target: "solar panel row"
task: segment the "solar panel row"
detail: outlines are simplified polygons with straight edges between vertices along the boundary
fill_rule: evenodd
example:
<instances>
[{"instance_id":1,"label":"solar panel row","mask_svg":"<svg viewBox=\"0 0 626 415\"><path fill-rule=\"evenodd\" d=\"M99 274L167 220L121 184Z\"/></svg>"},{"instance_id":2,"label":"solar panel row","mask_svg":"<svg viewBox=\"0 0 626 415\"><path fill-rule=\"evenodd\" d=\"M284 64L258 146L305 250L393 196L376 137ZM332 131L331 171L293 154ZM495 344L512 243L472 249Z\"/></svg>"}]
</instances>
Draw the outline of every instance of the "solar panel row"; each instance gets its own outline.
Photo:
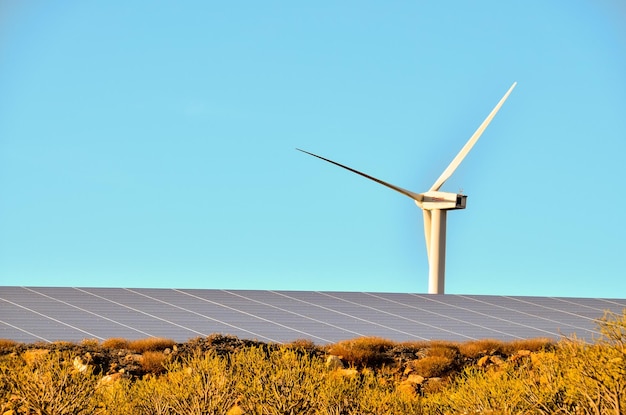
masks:
<instances>
[{"instance_id":1,"label":"solar panel row","mask_svg":"<svg viewBox=\"0 0 626 415\"><path fill-rule=\"evenodd\" d=\"M286 342L298 339L308 339L321 344L363 336L378 336L398 341L439 339L460 341L485 338L508 340L538 337L557 337L574 333L589 340L597 334L595 321L607 310L621 313L626 306L626 299L610 299L410 294L394 293L274 291L162 289L35 287L0 287L0 337L22 342L68 340L77 341L87 338L104 339L114 337L133 339L149 337L166 337L182 342L195 337L218 333L271 342Z\"/></svg>"}]
</instances>

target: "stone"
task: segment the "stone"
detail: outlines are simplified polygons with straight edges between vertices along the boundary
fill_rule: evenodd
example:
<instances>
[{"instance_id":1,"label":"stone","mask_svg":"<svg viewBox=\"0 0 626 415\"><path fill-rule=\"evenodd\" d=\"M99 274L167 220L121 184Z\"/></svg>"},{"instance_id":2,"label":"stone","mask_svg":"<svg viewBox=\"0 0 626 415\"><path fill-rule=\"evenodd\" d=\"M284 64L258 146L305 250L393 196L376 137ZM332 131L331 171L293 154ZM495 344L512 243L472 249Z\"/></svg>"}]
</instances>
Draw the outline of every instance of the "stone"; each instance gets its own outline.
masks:
<instances>
[{"instance_id":1,"label":"stone","mask_svg":"<svg viewBox=\"0 0 626 415\"><path fill-rule=\"evenodd\" d=\"M245 413L245 411L237 404L236 404L228 410L226 414L227 415L244 415Z\"/></svg>"},{"instance_id":2,"label":"stone","mask_svg":"<svg viewBox=\"0 0 626 415\"><path fill-rule=\"evenodd\" d=\"M484 356L480 358L479 358L477 362L477 366L481 367L485 367L489 360L489 356Z\"/></svg>"},{"instance_id":3,"label":"stone","mask_svg":"<svg viewBox=\"0 0 626 415\"><path fill-rule=\"evenodd\" d=\"M112 383L122 378L122 373L115 373L113 374L107 375L101 378L99 382L99 385L107 385Z\"/></svg>"},{"instance_id":4,"label":"stone","mask_svg":"<svg viewBox=\"0 0 626 415\"><path fill-rule=\"evenodd\" d=\"M123 361L128 362L141 362L143 356L140 354L129 354L125 356L124 357Z\"/></svg>"},{"instance_id":5,"label":"stone","mask_svg":"<svg viewBox=\"0 0 626 415\"><path fill-rule=\"evenodd\" d=\"M333 370L338 369L342 369L345 367L343 363L339 357L334 355L329 355L326 360L325 364L327 369Z\"/></svg>"},{"instance_id":6,"label":"stone","mask_svg":"<svg viewBox=\"0 0 626 415\"><path fill-rule=\"evenodd\" d=\"M80 356L76 356L73 360L73 365L76 370L81 373L87 372L88 366L86 363L84 363Z\"/></svg>"},{"instance_id":7,"label":"stone","mask_svg":"<svg viewBox=\"0 0 626 415\"><path fill-rule=\"evenodd\" d=\"M398 391L403 394L410 397L416 397L418 392L417 387L416 389L416 384L407 380L400 383L397 388Z\"/></svg>"},{"instance_id":8,"label":"stone","mask_svg":"<svg viewBox=\"0 0 626 415\"><path fill-rule=\"evenodd\" d=\"M504 363L504 361L500 356L494 355L492 356L490 356L489 359L491 362L497 365L500 365Z\"/></svg>"},{"instance_id":9,"label":"stone","mask_svg":"<svg viewBox=\"0 0 626 415\"><path fill-rule=\"evenodd\" d=\"M426 379L422 376L415 374L413 374L408 376L407 381L417 385L421 385L425 380Z\"/></svg>"}]
</instances>

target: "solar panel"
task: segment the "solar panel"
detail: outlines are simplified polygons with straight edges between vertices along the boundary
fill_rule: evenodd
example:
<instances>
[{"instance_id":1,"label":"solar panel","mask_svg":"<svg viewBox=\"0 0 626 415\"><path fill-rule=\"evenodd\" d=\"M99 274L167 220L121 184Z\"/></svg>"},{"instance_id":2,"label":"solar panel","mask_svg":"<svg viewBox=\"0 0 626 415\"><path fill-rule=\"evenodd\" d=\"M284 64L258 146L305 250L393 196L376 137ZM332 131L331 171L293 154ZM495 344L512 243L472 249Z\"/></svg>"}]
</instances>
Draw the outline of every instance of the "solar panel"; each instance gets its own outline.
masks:
<instances>
[{"instance_id":1,"label":"solar panel","mask_svg":"<svg viewBox=\"0 0 626 415\"><path fill-rule=\"evenodd\" d=\"M626 306L626 299L612 299L418 294L400 293L334 292L245 290L47 287L0 287L0 338L23 342L67 340L78 341L88 338L105 339L115 337L134 339L150 337L163 337L183 342L191 338L217 333L270 342L285 342L308 338L319 345L364 336L377 336L396 341L425 340L444 340L463 341L487 338L509 340L539 337L555 338L576 333L579 338L590 339L598 335L595 321L607 311L621 313Z\"/></svg>"}]
</instances>

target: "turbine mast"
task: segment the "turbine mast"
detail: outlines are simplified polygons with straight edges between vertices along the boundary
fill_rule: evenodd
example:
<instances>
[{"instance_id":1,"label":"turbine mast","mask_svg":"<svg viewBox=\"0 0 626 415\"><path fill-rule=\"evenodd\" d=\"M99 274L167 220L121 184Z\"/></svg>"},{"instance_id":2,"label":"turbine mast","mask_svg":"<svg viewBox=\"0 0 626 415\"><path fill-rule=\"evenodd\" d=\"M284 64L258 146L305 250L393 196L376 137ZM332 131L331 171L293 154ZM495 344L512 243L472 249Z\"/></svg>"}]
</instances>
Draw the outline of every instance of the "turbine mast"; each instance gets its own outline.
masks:
<instances>
[{"instance_id":1,"label":"turbine mast","mask_svg":"<svg viewBox=\"0 0 626 415\"><path fill-rule=\"evenodd\" d=\"M429 247L428 251L429 273L428 294L444 294L445 280L445 264L446 242L446 232L447 210L434 209L430 211L431 223Z\"/></svg>"}]
</instances>

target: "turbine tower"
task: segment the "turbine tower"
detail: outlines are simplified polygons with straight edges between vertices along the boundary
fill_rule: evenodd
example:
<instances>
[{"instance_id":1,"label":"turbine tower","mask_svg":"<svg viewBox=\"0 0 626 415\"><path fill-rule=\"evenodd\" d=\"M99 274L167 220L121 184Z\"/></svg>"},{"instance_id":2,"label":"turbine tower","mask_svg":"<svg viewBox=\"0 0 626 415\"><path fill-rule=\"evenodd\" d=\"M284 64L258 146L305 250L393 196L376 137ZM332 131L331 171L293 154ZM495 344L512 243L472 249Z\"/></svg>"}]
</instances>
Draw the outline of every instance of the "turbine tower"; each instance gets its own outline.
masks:
<instances>
[{"instance_id":1,"label":"turbine tower","mask_svg":"<svg viewBox=\"0 0 626 415\"><path fill-rule=\"evenodd\" d=\"M513 84L478 128L448 166L434 183L429 190L423 193L415 193L376 178L339 163L301 149L298 150L348 170L394 190L412 199L423 212L425 237L429 267L429 284L428 293L433 294L444 294L445 268L446 228L447 210L465 209L467 195L439 191L442 186L451 176L475 144L506 100L516 85L515 81Z\"/></svg>"}]
</instances>

